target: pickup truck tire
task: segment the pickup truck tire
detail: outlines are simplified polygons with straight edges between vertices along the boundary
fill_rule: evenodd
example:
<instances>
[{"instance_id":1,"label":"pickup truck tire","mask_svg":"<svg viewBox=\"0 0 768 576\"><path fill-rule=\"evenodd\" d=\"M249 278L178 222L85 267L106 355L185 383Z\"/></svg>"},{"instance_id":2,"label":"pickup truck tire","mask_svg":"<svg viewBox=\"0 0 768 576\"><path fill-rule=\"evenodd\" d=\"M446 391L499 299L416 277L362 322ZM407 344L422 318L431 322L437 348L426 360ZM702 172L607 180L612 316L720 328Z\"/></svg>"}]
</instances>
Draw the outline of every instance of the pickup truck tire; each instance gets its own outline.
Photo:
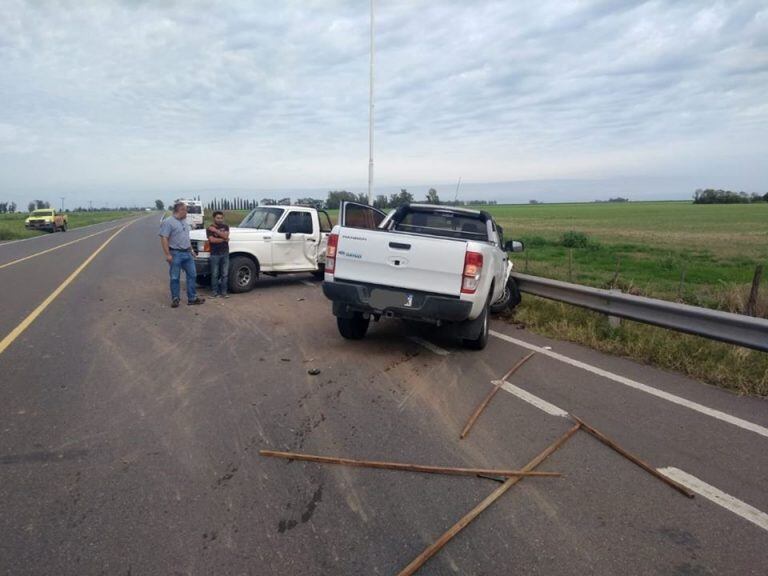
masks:
<instances>
[{"instance_id":1,"label":"pickup truck tire","mask_svg":"<svg viewBox=\"0 0 768 576\"><path fill-rule=\"evenodd\" d=\"M230 261L229 280L229 291L232 293L243 293L252 290L255 284L258 274L258 270L257 266L250 258L242 256L236 256Z\"/></svg>"},{"instance_id":2,"label":"pickup truck tire","mask_svg":"<svg viewBox=\"0 0 768 576\"><path fill-rule=\"evenodd\" d=\"M345 339L357 340L362 339L365 335L369 326L370 318L365 318L362 313L356 312L353 316L348 318L344 317L337 317L337 326L340 333Z\"/></svg>"},{"instance_id":3,"label":"pickup truck tire","mask_svg":"<svg viewBox=\"0 0 768 576\"><path fill-rule=\"evenodd\" d=\"M471 322L481 322L481 328L480 333L476 339L463 339L463 344L465 348L475 350L481 350L485 348L487 344L489 335L489 310L490 306L486 305L481 314L476 320Z\"/></svg>"},{"instance_id":4,"label":"pickup truck tire","mask_svg":"<svg viewBox=\"0 0 768 576\"><path fill-rule=\"evenodd\" d=\"M67 223L65 222L62 226L61 228L62 232L66 232L67 230Z\"/></svg>"},{"instance_id":5,"label":"pickup truck tire","mask_svg":"<svg viewBox=\"0 0 768 576\"><path fill-rule=\"evenodd\" d=\"M323 264L319 264L318 269L317 271L312 272L312 276L313 275L315 279L322 280L324 279L325 269L325 265Z\"/></svg>"},{"instance_id":6,"label":"pickup truck tire","mask_svg":"<svg viewBox=\"0 0 768 576\"><path fill-rule=\"evenodd\" d=\"M520 303L521 299L520 292L515 280L510 277L507 282L503 295L499 300L491 304L490 309L491 313L496 314L502 313L507 309L512 309Z\"/></svg>"}]
</instances>

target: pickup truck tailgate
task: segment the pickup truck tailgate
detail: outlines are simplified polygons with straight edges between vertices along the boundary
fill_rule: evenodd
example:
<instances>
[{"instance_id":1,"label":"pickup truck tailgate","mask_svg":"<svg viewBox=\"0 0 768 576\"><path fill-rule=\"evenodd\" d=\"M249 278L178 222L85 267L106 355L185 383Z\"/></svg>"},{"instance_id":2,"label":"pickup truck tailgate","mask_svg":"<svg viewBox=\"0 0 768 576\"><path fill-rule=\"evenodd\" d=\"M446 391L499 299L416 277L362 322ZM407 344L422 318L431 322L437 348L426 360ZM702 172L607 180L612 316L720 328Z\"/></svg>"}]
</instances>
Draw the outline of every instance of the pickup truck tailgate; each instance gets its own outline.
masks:
<instances>
[{"instance_id":1,"label":"pickup truck tailgate","mask_svg":"<svg viewBox=\"0 0 768 576\"><path fill-rule=\"evenodd\" d=\"M348 280L460 297L462 277L467 242L460 240L450 240L385 231L347 228L340 228L335 275L340 280Z\"/></svg>"}]
</instances>

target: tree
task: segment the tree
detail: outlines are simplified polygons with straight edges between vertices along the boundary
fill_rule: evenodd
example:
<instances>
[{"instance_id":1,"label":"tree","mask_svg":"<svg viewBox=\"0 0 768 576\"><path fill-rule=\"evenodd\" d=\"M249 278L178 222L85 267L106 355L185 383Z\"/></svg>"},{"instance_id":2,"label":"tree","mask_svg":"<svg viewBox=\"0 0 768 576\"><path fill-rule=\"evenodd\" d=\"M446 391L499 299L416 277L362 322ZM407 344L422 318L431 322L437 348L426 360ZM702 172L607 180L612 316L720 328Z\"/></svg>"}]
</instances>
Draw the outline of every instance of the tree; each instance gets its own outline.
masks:
<instances>
[{"instance_id":1,"label":"tree","mask_svg":"<svg viewBox=\"0 0 768 576\"><path fill-rule=\"evenodd\" d=\"M159 199L158 198L155 202L156 209L160 211L164 210L164 208L165 206L163 201Z\"/></svg>"},{"instance_id":2,"label":"tree","mask_svg":"<svg viewBox=\"0 0 768 576\"><path fill-rule=\"evenodd\" d=\"M326 203L326 208L331 210L338 209L342 201L348 201L352 202L359 201L358 197L353 193L343 190L341 191L329 191ZM367 196L365 201L367 201Z\"/></svg>"},{"instance_id":3,"label":"tree","mask_svg":"<svg viewBox=\"0 0 768 576\"><path fill-rule=\"evenodd\" d=\"M275 200L271 198L263 198L261 201L261 205L266 206L273 206L277 204L276 200Z\"/></svg>"},{"instance_id":4,"label":"tree","mask_svg":"<svg viewBox=\"0 0 768 576\"><path fill-rule=\"evenodd\" d=\"M768 193L767 193L763 196L763 200L766 202L768 202Z\"/></svg>"},{"instance_id":5,"label":"tree","mask_svg":"<svg viewBox=\"0 0 768 576\"><path fill-rule=\"evenodd\" d=\"M395 193L391 195L390 202L390 207L395 208L401 206L405 204L409 204L413 202L413 195L406 190L408 189L401 189L400 193Z\"/></svg>"},{"instance_id":6,"label":"tree","mask_svg":"<svg viewBox=\"0 0 768 576\"><path fill-rule=\"evenodd\" d=\"M6 202L1 202L0 205L0 213L6 213L8 210L8 203Z\"/></svg>"},{"instance_id":7,"label":"tree","mask_svg":"<svg viewBox=\"0 0 768 576\"><path fill-rule=\"evenodd\" d=\"M17 206L15 202L10 202L10 204L8 206L8 211L11 213L15 213L17 208ZM768 193L766 196L766 201L768 201Z\"/></svg>"},{"instance_id":8,"label":"tree","mask_svg":"<svg viewBox=\"0 0 768 576\"><path fill-rule=\"evenodd\" d=\"M28 205L28 212L32 212L36 209L36 205L35 201L31 201Z\"/></svg>"},{"instance_id":9,"label":"tree","mask_svg":"<svg viewBox=\"0 0 768 576\"><path fill-rule=\"evenodd\" d=\"M440 203L440 201L439 196L437 192L434 188L430 188L428 192L426 197L427 203L437 205L441 204Z\"/></svg>"},{"instance_id":10,"label":"tree","mask_svg":"<svg viewBox=\"0 0 768 576\"><path fill-rule=\"evenodd\" d=\"M389 203L388 199L386 195L377 195L374 201L373 206L379 209L385 209L389 207Z\"/></svg>"}]
</instances>

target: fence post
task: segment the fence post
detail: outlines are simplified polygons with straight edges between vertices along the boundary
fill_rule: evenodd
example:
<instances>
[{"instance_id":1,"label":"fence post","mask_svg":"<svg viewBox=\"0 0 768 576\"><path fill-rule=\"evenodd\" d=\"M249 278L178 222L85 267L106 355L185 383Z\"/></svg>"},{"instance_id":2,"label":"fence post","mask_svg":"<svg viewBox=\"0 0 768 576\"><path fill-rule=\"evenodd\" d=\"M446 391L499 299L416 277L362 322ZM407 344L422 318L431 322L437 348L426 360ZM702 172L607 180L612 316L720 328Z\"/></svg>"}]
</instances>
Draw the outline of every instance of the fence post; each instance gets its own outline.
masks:
<instances>
[{"instance_id":1,"label":"fence post","mask_svg":"<svg viewBox=\"0 0 768 576\"><path fill-rule=\"evenodd\" d=\"M573 252L573 248L569 248L568 255L568 278L569 282L572 282L572 264Z\"/></svg>"},{"instance_id":2,"label":"fence post","mask_svg":"<svg viewBox=\"0 0 768 576\"><path fill-rule=\"evenodd\" d=\"M758 264L755 269L749 298L745 310L745 314L751 316L756 316L758 295L763 269L763 264Z\"/></svg>"}]
</instances>

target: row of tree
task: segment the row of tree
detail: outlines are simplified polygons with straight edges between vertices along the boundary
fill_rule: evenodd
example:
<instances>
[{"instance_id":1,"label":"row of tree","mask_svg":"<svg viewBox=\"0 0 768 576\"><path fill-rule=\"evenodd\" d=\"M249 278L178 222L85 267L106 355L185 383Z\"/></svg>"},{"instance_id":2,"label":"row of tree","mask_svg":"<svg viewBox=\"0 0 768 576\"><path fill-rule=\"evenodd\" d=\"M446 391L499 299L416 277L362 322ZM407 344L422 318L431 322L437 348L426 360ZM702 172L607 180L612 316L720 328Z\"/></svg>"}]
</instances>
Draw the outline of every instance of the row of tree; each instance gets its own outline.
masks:
<instances>
[{"instance_id":1,"label":"row of tree","mask_svg":"<svg viewBox=\"0 0 768 576\"><path fill-rule=\"evenodd\" d=\"M0 213L14 213L16 210L17 206L15 202L0 202Z\"/></svg>"},{"instance_id":2,"label":"row of tree","mask_svg":"<svg viewBox=\"0 0 768 576\"><path fill-rule=\"evenodd\" d=\"M717 189L697 189L694 194L693 204L744 204L760 202L768 202L768 193L761 195L756 193L748 194L744 191L739 192Z\"/></svg>"}]
</instances>

